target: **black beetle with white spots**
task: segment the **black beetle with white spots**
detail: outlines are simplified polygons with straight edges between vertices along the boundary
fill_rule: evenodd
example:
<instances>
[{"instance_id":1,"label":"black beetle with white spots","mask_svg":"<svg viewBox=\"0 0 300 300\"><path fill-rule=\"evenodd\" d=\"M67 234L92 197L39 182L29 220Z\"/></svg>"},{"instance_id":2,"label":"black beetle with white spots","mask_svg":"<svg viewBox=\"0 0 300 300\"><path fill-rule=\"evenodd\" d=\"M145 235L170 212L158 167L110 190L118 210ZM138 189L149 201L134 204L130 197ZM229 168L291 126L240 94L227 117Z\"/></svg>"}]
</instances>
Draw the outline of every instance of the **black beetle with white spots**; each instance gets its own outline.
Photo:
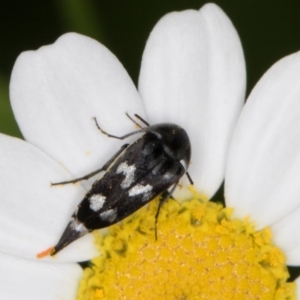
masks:
<instances>
[{"instance_id":1,"label":"black beetle with white spots","mask_svg":"<svg viewBox=\"0 0 300 300\"><path fill-rule=\"evenodd\" d=\"M140 133L144 134L131 144L126 144L101 168L83 177L74 180L56 183L51 185L69 184L88 179L101 172L105 172L101 178L95 182L73 214L70 221L57 244L52 250L50 255L54 255L71 243L91 231L109 226L127 217L158 196L162 194L155 219L155 237L157 219L161 205L171 196L182 176L186 174L192 185L192 181L187 171L191 156L191 146L189 138L185 130L177 125L169 123L163 123L151 126L139 116L135 115L137 119L144 123L146 127L141 126L127 114L127 115L140 129L120 137L109 134L100 128L95 117L96 125L101 132L109 137L123 140L128 137Z\"/></svg>"}]
</instances>

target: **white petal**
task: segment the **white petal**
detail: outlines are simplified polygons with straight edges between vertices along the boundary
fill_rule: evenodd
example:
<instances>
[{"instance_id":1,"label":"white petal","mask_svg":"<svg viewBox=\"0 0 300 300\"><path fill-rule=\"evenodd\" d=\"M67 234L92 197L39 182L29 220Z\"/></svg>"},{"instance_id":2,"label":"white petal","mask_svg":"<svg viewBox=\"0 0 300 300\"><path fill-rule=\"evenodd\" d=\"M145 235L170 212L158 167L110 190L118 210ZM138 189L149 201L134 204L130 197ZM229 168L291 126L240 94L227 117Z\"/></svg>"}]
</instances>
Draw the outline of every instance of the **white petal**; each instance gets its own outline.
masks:
<instances>
[{"instance_id":1,"label":"white petal","mask_svg":"<svg viewBox=\"0 0 300 300\"><path fill-rule=\"evenodd\" d=\"M101 167L123 142L109 138L98 131L92 117L96 117L101 127L112 134L123 135L136 129L133 123L126 117L125 112L143 114L142 105L137 91L127 73L115 56L101 44L90 38L73 33L61 36L53 45L43 47L36 51L30 51L22 53L17 60L12 73L10 88L10 93L12 105L17 121L25 138L65 166L68 171L76 177L80 177Z\"/></svg>"},{"instance_id":2,"label":"white petal","mask_svg":"<svg viewBox=\"0 0 300 300\"><path fill-rule=\"evenodd\" d=\"M299 182L300 174L300 88L299 80L300 76L300 52L284 58L271 67L258 83L252 92L242 113L238 123L231 143L226 173L225 188L226 204L235 208L236 214L240 216L250 215L251 219L255 221L259 228L269 225L280 219L299 205L300 193L300 186Z\"/></svg>"},{"instance_id":3,"label":"white petal","mask_svg":"<svg viewBox=\"0 0 300 300\"><path fill-rule=\"evenodd\" d=\"M37 254L56 244L69 220L77 205L83 198L85 191L80 185L66 185L54 187L50 187L50 182L56 182L70 179L70 175L57 163L50 158L37 148L28 143L18 139L9 137L4 135L0 135L0 193L1 197L0 206L0 251L24 257L35 258ZM80 239L72 244L55 257L55 260L72 261L79 261L89 259L97 254L96 250L93 243L93 239L90 235Z\"/></svg>"},{"instance_id":4,"label":"white petal","mask_svg":"<svg viewBox=\"0 0 300 300\"><path fill-rule=\"evenodd\" d=\"M299 236L300 220L300 205L297 208L280 220L276 222L271 226L275 244L281 249L283 250L286 256L288 265L293 265L300 266L300 240Z\"/></svg>"},{"instance_id":5,"label":"white petal","mask_svg":"<svg viewBox=\"0 0 300 300\"><path fill-rule=\"evenodd\" d=\"M139 83L139 90L146 107L147 114L151 123L166 122L177 123L186 129L190 137L192 145L192 162L189 171L198 189L210 196L215 193L223 179L225 160L230 136L244 101L245 85L245 68L243 54L239 38L231 22L221 9L213 4L207 4L200 11L190 10L168 14L160 20L153 30L147 43L143 58Z\"/></svg>"},{"instance_id":6,"label":"white petal","mask_svg":"<svg viewBox=\"0 0 300 300\"><path fill-rule=\"evenodd\" d=\"M82 273L82 269L76 264L67 263L63 264L47 263L39 262L20 258L0 253L0 263L1 267L0 278L1 285L0 294L1 299L9 300L24 299L36 300L71 299L75 299L77 292L78 286Z\"/></svg>"}]
</instances>

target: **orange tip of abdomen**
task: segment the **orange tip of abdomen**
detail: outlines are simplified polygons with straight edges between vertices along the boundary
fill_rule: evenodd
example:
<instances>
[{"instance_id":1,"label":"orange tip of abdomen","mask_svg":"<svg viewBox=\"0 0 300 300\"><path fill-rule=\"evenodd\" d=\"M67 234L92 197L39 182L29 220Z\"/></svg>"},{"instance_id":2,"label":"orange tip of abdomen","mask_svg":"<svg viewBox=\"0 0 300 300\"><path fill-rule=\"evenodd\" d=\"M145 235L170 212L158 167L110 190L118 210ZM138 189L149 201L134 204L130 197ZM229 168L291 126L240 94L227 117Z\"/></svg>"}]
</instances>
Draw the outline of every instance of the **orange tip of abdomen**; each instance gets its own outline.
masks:
<instances>
[{"instance_id":1,"label":"orange tip of abdomen","mask_svg":"<svg viewBox=\"0 0 300 300\"><path fill-rule=\"evenodd\" d=\"M48 249L41 252L36 255L36 257L40 259L41 258L43 258L49 255L50 255L54 248L55 247L52 247L48 248Z\"/></svg>"}]
</instances>

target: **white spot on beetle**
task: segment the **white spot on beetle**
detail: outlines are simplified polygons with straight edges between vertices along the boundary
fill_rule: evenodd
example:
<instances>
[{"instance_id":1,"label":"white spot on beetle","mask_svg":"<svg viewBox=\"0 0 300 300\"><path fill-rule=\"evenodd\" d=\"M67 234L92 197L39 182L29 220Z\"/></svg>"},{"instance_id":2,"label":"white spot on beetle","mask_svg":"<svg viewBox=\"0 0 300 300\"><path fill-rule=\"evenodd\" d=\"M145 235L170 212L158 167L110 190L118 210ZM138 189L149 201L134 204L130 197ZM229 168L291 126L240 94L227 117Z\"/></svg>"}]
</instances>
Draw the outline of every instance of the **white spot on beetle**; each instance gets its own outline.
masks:
<instances>
[{"instance_id":1,"label":"white spot on beetle","mask_svg":"<svg viewBox=\"0 0 300 300\"><path fill-rule=\"evenodd\" d=\"M173 177L173 174L170 172L166 172L163 176L164 179L169 180Z\"/></svg>"},{"instance_id":2,"label":"white spot on beetle","mask_svg":"<svg viewBox=\"0 0 300 300\"><path fill-rule=\"evenodd\" d=\"M155 145L154 143L149 143L151 144L146 144L143 149L142 152L143 154L147 156L148 155L152 154L154 149Z\"/></svg>"},{"instance_id":3,"label":"white spot on beetle","mask_svg":"<svg viewBox=\"0 0 300 300\"><path fill-rule=\"evenodd\" d=\"M122 173L125 175L125 179L122 181L121 186L123 189L127 188L133 183L134 179L135 172L136 168L134 165L128 166L127 162L122 162L118 167L116 173L118 174Z\"/></svg>"},{"instance_id":4,"label":"white spot on beetle","mask_svg":"<svg viewBox=\"0 0 300 300\"><path fill-rule=\"evenodd\" d=\"M159 162L154 168L153 166L152 173L154 176L158 174L157 173L161 170L163 163L164 162Z\"/></svg>"},{"instance_id":5,"label":"white spot on beetle","mask_svg":"<svg viewBox=\"0 0 300 300\"><path fill-rule=\"evenodd\" d=\"M78 232L84 233L85 232L87 233L88 231L86 227L85 227L83 223L76 219L72 218L70 222L70 226L72 230L74 230Z\"/></svg>"},{"instance_id":6,"label":"white spot on beetle","mask_svg":"<svg viewBox=\"0 0 300 300\"><path fill-rule=\"evenodd\" d=\"M91 211L92 210L96 212L100 210L102 208L106 198L107 197L101 194L93 194L89 199Z\"/></svg>"},{"instance_id":7,"label":"white spot on beetle","mask_svg":"<svg viewBox=\"0 0 300 300\"><path fill-rule=\"evenodd\" d=\"M109 210L108 210L104 212L100 213L99 217L103 220L105 221L112 222L117 218L117 214L115 209L111 209Z\"/></svg>"},{"instance_id":8,"label":"white spot on beetle","mask_svg":"<svg viewBox=\"0 0 300 300\"><path fill-rule=\"evenodd\" d=\"M145 193L142 198L142 202L148 201L154 197L153 193L150 191L146 193Z\"/></svg>"},{"instance_id":9,"label":"white spot on beetle","mask_svg":"<svg viewBox=\"0 0 300 300\"><path fill-rule=\"evenodd\" d=\"M150 192L153 188L150 184L145 185L138 184L136 185L129 190L129 196L134 196L142 194L146 194Z\"/></svg>"}]
</instances>

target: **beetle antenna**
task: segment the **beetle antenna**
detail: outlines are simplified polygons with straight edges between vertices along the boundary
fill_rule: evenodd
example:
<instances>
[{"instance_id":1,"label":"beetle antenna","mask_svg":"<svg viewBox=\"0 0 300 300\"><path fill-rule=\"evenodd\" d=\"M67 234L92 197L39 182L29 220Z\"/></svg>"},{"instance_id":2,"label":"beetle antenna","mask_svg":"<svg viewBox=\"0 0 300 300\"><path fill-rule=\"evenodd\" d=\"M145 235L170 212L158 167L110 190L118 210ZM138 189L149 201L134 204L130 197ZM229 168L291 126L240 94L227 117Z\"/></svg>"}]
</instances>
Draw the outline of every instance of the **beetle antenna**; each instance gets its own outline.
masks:
<instances>
[{"instance_id":1,"label":"beetle antenna","mask_svg":"<svg viewBox=\"0 0 300 300\"><path fill-rule=\"evenodd\" d=\"M142 129L144 128L138 123L126 112L126 116L138 127Z\"/></svg>"},{"instance_id":2,"label":"beetle antenna","mask_svg":"<svg viewBox=\"0 0 300 300\"><path fill-rule=\"evenodd\" d=\"M138 114L134 114L134 116L146 125L147 127L151 125L140 116Z\"/></svg>"}]
</instances>

